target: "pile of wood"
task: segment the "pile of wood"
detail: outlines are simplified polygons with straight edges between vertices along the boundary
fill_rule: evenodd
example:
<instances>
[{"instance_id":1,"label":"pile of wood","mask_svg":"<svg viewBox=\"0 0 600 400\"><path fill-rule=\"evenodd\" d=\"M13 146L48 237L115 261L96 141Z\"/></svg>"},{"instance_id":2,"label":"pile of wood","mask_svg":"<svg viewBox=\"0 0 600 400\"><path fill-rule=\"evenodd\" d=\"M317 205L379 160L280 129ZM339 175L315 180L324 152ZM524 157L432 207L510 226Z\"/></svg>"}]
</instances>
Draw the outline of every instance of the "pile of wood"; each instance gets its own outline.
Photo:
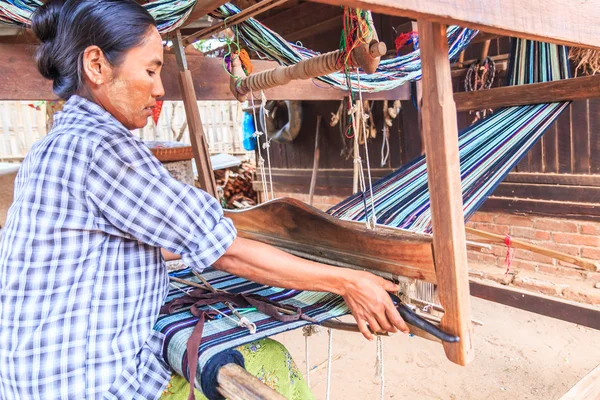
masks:
<instances>
[{"instance_id":1,"label":"pile of wood","mask_svg":"<svg viewBox=\"0 0 600 400\"><path fill-rule=\"evenodd\" d=\"M256 168L249 163L243 163L238 167L229 168L215 171L215 178L222 205L226 209L235 209L251 207L257 204L257 194L253 188L252 183L254 174Z\"/></svg>"}]
</instances>

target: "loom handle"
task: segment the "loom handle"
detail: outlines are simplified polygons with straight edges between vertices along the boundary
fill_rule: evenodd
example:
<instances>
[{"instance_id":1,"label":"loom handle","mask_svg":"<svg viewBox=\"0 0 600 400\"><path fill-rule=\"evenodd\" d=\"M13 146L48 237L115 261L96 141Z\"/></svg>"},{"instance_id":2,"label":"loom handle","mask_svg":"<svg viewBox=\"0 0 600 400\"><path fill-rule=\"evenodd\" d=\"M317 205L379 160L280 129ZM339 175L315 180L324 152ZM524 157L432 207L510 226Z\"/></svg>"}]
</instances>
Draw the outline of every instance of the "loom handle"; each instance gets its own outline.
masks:
<instances>
[{"instance_id":1,"label":"loom handle","mask_svg":"<svg viewBox=\"0 0 600 400\"><path fill-rule=\"evenodd\" d=\"M400 300L397 296L390 294L400 314L404 321L430 334L444 342L453 343L460 342L460 337L452 335L445 332L435 325L421 317L416 313L407 305Z\"/></svg>"}]
</instances>

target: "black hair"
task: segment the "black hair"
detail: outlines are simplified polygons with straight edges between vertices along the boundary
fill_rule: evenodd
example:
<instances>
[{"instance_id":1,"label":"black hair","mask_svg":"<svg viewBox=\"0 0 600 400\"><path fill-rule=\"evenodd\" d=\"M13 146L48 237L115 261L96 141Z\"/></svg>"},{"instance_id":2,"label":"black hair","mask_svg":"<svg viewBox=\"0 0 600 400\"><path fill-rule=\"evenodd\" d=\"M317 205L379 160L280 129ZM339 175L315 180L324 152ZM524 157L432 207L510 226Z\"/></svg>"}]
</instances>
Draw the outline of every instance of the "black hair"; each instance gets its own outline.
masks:
<instances>
[{"instance_id":1,"label":"black hair","mask_svg":"<svg viewBox=\"0 0 600 400\"><path fill-rule=\"evenodd\" d=\"M133 0L50 0L36 11L32 19L32 30L41 42L36 54L37 67L44 77L53 81L53 90L61 99L67 99L81 90L83 85L82 66L83 53L88 46L96 45L101 49L108 62L114 66L118 66L125 52L143 42L150 27L156 26L156 22L147 10Z\"/></svg>"}]
</instances>

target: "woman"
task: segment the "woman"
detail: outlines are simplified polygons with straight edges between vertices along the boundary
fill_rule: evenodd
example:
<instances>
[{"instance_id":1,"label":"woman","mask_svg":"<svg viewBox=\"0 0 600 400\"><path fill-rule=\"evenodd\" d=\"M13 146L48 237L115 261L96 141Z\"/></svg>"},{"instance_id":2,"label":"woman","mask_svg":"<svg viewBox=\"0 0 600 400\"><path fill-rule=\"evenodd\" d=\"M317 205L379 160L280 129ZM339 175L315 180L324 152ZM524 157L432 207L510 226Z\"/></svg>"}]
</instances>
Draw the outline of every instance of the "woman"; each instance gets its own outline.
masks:
<instances>
[{"instance_id":1,"label":"woman","mask_svg":"<svg viewBox=\"0 0 600 400\"><path fill-rule=\"evenodd\" d=\"M0 395L1 399L114 398L154 399L160 397L170 379L170 372L161 356L162 336L152 329L169 286L161 248L181 256L185 262L199 272L209 266L261 283L302 290L329 291L343 296L366 338L372 339L367 323L373 331L408 331L386 292L397 290L396 286L371 274L335 268L296 258L267 245L237 237L233 224L224 216L217 201L204 192L174 180L131 130L145 126L157 99L164 95L160 76L163 59L163 44L152 17L133 0L52 0L38 9L31 27L42 43L36 57L41 74L52 81L55 94L68 101L56 118L52 131L32 148L23 163L15 183L15 196L0 245Z\"/></svg>"}]
</instances>

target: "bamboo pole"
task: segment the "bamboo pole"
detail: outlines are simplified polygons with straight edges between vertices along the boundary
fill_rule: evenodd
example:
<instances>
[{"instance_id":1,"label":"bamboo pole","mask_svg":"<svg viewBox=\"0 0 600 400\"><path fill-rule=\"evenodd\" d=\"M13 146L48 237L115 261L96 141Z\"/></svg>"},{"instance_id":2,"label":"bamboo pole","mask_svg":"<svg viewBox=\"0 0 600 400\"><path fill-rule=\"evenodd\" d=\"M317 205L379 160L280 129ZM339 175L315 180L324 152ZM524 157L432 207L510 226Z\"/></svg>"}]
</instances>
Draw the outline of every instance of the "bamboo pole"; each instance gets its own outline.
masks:
<instances>
[{"instance_id":1,"label":"bamboo pole","mask_svg":"<svg viewBox=\"0 0 600 400\"><path fill-rule=\"evenodd\" d=\"M511 238L510 240L511 246L534 252L540 254L573 264L580 268L588 271L597 272L600 270L600 263L590 260L575 256L568 255L568 254L534 245L517 239ZM489 239L494 243L503 244L505 243L505 237L503 236L483 231L468 227L465 227L466 232L472 234Z\"/></svg>"}]
</instances>

